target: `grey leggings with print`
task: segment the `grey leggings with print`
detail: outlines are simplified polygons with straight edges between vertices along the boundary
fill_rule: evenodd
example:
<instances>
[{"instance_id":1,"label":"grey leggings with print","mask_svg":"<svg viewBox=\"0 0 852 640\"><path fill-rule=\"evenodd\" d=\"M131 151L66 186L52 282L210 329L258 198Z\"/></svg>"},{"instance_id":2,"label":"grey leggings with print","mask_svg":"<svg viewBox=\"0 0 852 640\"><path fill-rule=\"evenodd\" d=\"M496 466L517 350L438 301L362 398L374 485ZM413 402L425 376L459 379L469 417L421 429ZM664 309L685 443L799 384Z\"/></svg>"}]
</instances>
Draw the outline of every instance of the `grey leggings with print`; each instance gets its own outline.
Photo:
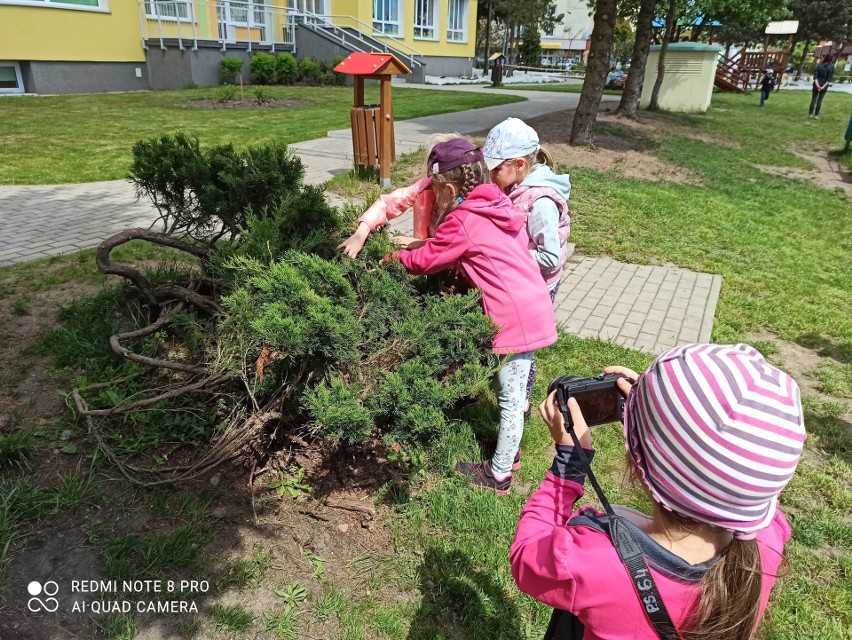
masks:
<instances>
[{"instance_id":1,"label":"grey leggings with print","mask_svg":"<svg viewBox=\"0 0 852 640\"><path fill-rule=\"evenodd\" d=\"M496 376L498 385L497 395L500 417L500 425L496 449L491 462L493 470L501 475L509 473L515 456L519 448L524 426L524 407L526 400L526 388L531 366L534 361L534 352L526 352L513 355L507 360Z\"/></svg>"}]
</instances>

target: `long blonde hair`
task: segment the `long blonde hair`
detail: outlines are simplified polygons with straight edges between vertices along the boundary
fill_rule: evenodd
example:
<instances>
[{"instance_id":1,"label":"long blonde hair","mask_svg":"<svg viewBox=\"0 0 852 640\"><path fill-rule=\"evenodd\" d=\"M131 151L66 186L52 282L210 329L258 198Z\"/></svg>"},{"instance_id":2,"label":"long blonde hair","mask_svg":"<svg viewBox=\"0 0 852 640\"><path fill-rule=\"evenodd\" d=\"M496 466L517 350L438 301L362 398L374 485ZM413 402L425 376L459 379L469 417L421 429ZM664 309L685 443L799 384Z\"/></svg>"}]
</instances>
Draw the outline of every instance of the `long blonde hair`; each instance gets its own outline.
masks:
<instances>
[{"instance_id":1,"label":"long blonde hair","mask_svg":"<svg viewBox=\"0 0 852 640\"><path fill-rule=\"evenodd\" d=\"M700 596L697 608L678 632L682 640L750 640L758 620L763 574L760 554L756 539L744 540L734 538L719 555L719 559L706 570L699 583ZM691 534L704 523L669 510L659 503L655 503L664 528L667 534ZM627 452L625 476L630 485L647 491L631 454ZM783 577L789 570L789 561L783 556L777 577Z\"/></svg>"},{"instance_id":2,"label":"long blonde hair","mask_svg":"<svg viewBox=\"0 0 852 640\"><path fill-rule=\"evenodd\" d=\"M542 164L547 166L553 170L555 166L555 162L552 154L543 147L540 146L535 152L523 158L527 166L527 173L531 170L533 165L538 164Z\"/></svg>"}]
</instances>

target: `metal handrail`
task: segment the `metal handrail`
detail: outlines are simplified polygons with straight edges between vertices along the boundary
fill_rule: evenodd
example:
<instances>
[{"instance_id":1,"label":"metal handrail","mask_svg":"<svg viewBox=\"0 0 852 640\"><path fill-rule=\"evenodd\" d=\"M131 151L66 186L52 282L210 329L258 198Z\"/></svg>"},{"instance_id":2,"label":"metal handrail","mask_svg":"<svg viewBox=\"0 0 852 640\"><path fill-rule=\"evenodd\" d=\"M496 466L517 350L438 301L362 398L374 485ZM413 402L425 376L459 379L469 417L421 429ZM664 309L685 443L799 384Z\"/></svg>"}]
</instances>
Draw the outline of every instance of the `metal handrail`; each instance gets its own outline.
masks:
<instances>
[{"instance_id":1,"label":"metal handrail","mask_svg":"<svg viewBox=\"0 0 852 640\"><path fill-rule=\"evenodd\" d=\"M372 24L364 22L352 15L338 14L313 14L324 19L334 19L334 18L348 20L366 28L358 31L375 39L382 38L390 40L394 42L394 48L399 49L403 47L409 51L409 56L423 56L422 52L401 40L395 36L376 31ZM328 21L333 23L333 20Z\"/></svg>"},{"instance_id":2,"label":"metal handrail","mask_svg":"<svg viewBox=\"0 0 852 640\"><path fill-rule=\"evenodd\" d=\"M298 23L316 29L322 28L329 35L345 46L352 47L354 41L360 44L361 50L383 53L392 50L404 58L413 66L423 66L423 61L416 59L423 56L422 52L392 35L376 32L373 26L351 15L335 14L317 14L292 7L282 7L253 0L137 0L143 48L148 49L148 40L159 40L160 49L166 49L165 40L175 38L180 49L185 50L184 41L192 40L192 50L198 50L198 40L218 42L225 51L229 42L246 42L249 52L255 44L271 45L273 53L276 45L284 44L292 46L295 53L294 28ZM248 13L245 25L246 37L241 39L229 39L227 33L227 27L232 24L228 19L232 5ZM206 11L216 11L215 33L199 34L199 15ZM283 38L275 38L275 27L269 24L259 24L255 22L255 12L259 10L270 16L285 27ZM259 27L268 29L271 37L262 40L252 39L252 30ZM149 15L146 5L154 6L155 10ZM184 31L191 26L191 36L185 36ZM155 34L148 33L156 22ZM335 20L350 23L346 25L336 24ZM168 7L171 11L164 11L163 7ZM175 35L166 35L167 30ZM186 13L186 17L181 16L182 11Z\"/></svg>"},{"instance_id":3,"label":"metal handrail","mask_svg":"<svg viewBox=\"0 0 852 640\"><path fill-rule=\"evenodd\" d=\"M354 28L352 32L341 26L326 20L320 15L306 12L302 14L310 19L304 21L303 25L312 29L322 29L326 36L334 39L342 45L348 47L354 46L350 40L354 40L361 44L360 50L368 49L372 52L385 53L390 49L395 49L388 44L382 42ZM418 60L411 54L400 51L395 51L413 66L423 66L422 61Z\"/></svg>"},{"instance_id":4,"label":"metal handrail","mask_svg":"<svg viewBox=\"0 0 852 640\"><path fill-rule=\"evenodd\" d=\"M260 44L269 45L274 53L276 45L291 45L295 50L295 39L292 34L293 19L299 12L283 7L253 0L223 0L209 2L196 0L137 0L143 48L148 49L148 39L159 40L160 48L165 49L165 39L176 38L179 49L184 50L184 41L192 41L192 50L197 50L199 40L218 42L225 51L229 42L244 42L250 52L253 45ZM246 37L231 39L227 37L226 27L229 23L227 18L233 5L247 12L245 25ZM199 34L199 15L205 11L217 11L217 18L211 23L216 33ZM276 37L276 28L274 24L255 22L255 11L261 11L284 26L284 37ZM267 29L268 37L262 40L252 37L252 31L259 28ZM148 14L146 5L156 6L156 14ZM173 15L164 15L163 7L171 7ZM152 34L148 32L154 22L156 25L156 33ZM164 25L174 25L167 27L174 35L166 35ZM181 15L182 7L186 7L186 18ZM191 27L191 37L183 32Z\"/></svg>"}]
</instances>

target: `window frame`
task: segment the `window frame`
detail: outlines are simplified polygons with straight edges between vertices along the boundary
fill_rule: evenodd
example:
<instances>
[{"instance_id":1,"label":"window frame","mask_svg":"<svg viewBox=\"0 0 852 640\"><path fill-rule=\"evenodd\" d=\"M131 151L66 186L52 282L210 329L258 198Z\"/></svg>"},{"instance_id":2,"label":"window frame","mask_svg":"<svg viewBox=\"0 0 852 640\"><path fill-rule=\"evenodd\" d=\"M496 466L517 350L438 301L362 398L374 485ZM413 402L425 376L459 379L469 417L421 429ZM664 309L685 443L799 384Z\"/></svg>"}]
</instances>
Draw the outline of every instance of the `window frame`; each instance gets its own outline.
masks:
<instances>
[{"instance_id":1,"label":"window frame","mask_svg":"<svg viewBox=\"0 0 852 640\"><path fill-rule=\"evenodd\" d=\"M169 22L181 22L190 23L194 22L194 3L190 0L144 0L146 18L150 20L155 20ZM158 5L163 3L168 4L176 7L180 5L187 7L187 17L178 16L160 15L156 10ZM153 8L153 12L149 12L149 6Z\"/></svg>"},{"instance_id":2,"label":"window frame","mask_svg":"<svg viewBox=\"0 0 852 640\"><path fill-rule=\"evenodd\" d=\"M549 33L545 30L542 36L545 38L555 38L555 29L557 25L553 24L550 29ZM555 16L557 8L556 4L551 3L548 7L549 18Z\"/></svg>"},{"instance_id":3,"label":"window frame","mask_svg":"<svg viewBox=\"0 0 852 640\"><path fill-rule=\"evenodd\" d=\"M0 61L0 66L10 66L14 69L18 86L18 88L0 88L0 95L22 94L26 92L20 67L20 63L15 61L4 61Z\"/></svg>"},{"instance_id":4,"label":"window frame","mask_svg":"<svg viewBox=\"0 0 852 640\"><path fill-rule=\"evenodd\" d=\"M83 11L102 13L109 13L108 0L97 0L98 4L95 6L72 4L59 0L0 0L0 5L20 6Z\"/></svg>"},{"instance_id":5,"label":"window frame","mask_svg":"<svg viewBox=\"0 0 852 640\"><path fill-rule=\"evenodd\" d=\"M447 43L460 44L466 44L469 38L468 29L470 2L469 0L449 0L448 5L447 20L447 24L445 32ZM460 15L459 20L461 25L461 29L452 29L452 13L454 5L458 7L457 11ZM451 34L457 34L459 38L451 37Z\"/></svg>"},{"instance_id":6,"label":"window frame","mask_svg":"<svg viewBox=\"0 0 852 640\"><path fill-rule=\"evenodd\" d=\"M373 0L372 7L372 20L373 36L379 36L404 37L404 4L403 0ZM376 9L377 3L385 3L390 7L391 3L395 3L397 8L397 17L395 21L389 20L379 20L376 16ZM391 32L376 27L377 22L381 25L395 25L396 30Z\"/></svg>"},{"instance_id":7,"label":"window frame","mask_svg":"<svg viewBox=\"0 0 852 640\"><path fill-rule=\"evenodd\" d=\"M440 31L439 26L439 14L438 9L440 5L440 0L414 0L413 38L416 40L435 41L439 40ZM419 25L417 21L419 17L418 3L429 3L430 22L426 25ZM431 31L431 36L417 34L418 28L422 31L427 29Z\"/></svg>"}]
</instances>

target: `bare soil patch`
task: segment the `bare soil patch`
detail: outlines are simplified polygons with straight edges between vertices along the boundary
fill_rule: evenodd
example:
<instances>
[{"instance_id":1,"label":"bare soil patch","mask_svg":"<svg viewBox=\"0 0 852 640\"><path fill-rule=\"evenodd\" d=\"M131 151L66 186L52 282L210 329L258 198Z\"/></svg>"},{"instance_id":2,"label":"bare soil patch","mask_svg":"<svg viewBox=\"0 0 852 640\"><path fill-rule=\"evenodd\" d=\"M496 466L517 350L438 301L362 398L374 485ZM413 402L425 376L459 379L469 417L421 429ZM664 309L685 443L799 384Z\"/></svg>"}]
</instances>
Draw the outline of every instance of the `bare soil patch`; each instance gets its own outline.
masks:
<instances>
[{"instance_id":1,"label":"bare soil patch","mask_svg":"<svg viewBox=\"0 0 852 640\"><path fill-rule=\"evenodd\" d=\"M325 584L360 597L367 588L352 563L358 557L392 557L396 552L387 527L381 526L393 516L390 504L376 503L376 494L385 483L393 483L392 495L410 491L405 478L398 475L381 442L354 447L295 437L290 447L279 452L283 468L295 463L306 470L304 483L314 490L296 497L277 495L268 485L278 477L273 465L257 472L249 485L249 469L224 465L209 476L177 486L170 500L197 498L209 500L212 506L201 516L212 521L213 539L202 551L211 562L202 575L177 574L163 578L210 580L210 592L193 596L201 625L197 638L225 637L209 622L213 604L241 605L256 617L255 627L262 627L262 615L283 609L283 600L274 592L296 579L305 586L309 599L300 606L303 637L335 637L341 632L335 616L320 624L308 613L321 596ZM106 541L129 530L148 536L168 536L186 523L186 517L154 515L154 492L132 488L126 482L98 473L94 479L95 492L81 504L48 517L13 543L0 590L0 625L3 640L66 640L96 637L97 615L72 611L73 603L123 599L115 594L71 594L71 580L105 580L100 551ZM79 279L36 293L28 282L63 268L61 263L45 265L23 281L13 273L0 278L0 432L26 428L52 427L54 419L66 410L49 356L28 356L26 349L59 322L59 310L73 300L95 294L104 285ZM271 564L258 585L217 589L215 585L234 562L248 560L256 548L272 557ZM190 614L164 615L137 613L137 640L160 640L181 637L181 625L191 618ZM59 482L57 472L88 472L88 460L81 455L65 455L54 448L36 462L36 479L51 486ZM60 587L58 612L28 612L29 581L56 581ZM390 583L377 589L385 602L409 598ZM306 558L307 551L325 560L322 580ZM261 632L252 637L273 640L274 632ZM136 594L126 598L133 604L150 596Z\"/></svg>"},{"instance_id":2,"label":"bare soil patch","mask_svg":"<svg viewBox=\"0 0 852 640\"><path fill-rule=\"evenodd\" d=\"M191 108L210 109L241 110L249 110L280 109L298 107L303 105L304 101L280 98L272 98L267 100L259 101L255 99L245 98L238 100L234 100L223 102L216 99L207 99L195 100L187 102L187 106Z\"/></svg>"},{"instance_id":3,"label":"bare soil patch","mask_svg":"<svg viewBox=\"0 0 852 640\"><path fill-rule=\"evenodd\" d=\"M615 106L603 106L598 114L596 131L593 146L589 148L573 147L568 144L571 132L574 110L568 110L549 114L527 120L528 124L538 132L541 144L551 152L557 162L571 168L588 168L624 177L659 182L670 182L699 185L703 182L696 174L688 169L667 162L653 155L652 151L660 146L661 141L673 135L697 139L709 144L735 149L736 143L694 131L680 124L678 120L664 114L643 114L639 121L617 118L614 114ZM484 137L488 132L480 132L479 136Z\"/></svg>"},{"instance_id":4,"label":"bare soil patch","mask_svg":"<svg viewBox=\"0 0 852 640\"><path fill-rule=\"evenodd\" d=\"M810 162L814 167L813 169L805 169L793 167L784 167L757 165L757 168L766 173L807 182L829 191L839 190L852 197L852 172L836 159L832 151L826 149L794 150L790 149L792 153Z\"/></svg>"}]
</instances>

